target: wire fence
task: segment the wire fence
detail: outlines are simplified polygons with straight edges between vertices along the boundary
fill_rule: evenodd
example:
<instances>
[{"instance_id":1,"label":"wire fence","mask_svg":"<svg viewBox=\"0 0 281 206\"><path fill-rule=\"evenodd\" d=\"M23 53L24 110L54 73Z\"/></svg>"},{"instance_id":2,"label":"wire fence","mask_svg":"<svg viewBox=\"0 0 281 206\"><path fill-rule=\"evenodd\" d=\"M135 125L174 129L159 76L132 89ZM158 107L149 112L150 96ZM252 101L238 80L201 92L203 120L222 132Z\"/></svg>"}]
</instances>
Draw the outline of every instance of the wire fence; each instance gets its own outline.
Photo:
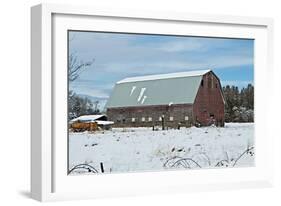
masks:
<instances>
[{"instance_id":1,"label":"wire fence","mask_svg":"<svg viewBox=\"0 0 281 206\"><path fill-rule=\"evenodd\" d=\"M92 166L88 164L79 164L77 165L76 165L69 170L68 174L75 173L99 173L97 169Z\"/></svg>"},{"instance_id":2,"label":"wire fence","mask_svg":"<svg viewBox=\"0 0 281 206\"><path fill-rule=\"evenodd\" d=\"M184 168L189 169L204 168L202 161L200 162L196 160L196 155L194 155L190 158L191 157L185 157L175 156L168 159L167 159L163 165L164 168ZM210 159L208 155L204 153L200 153L196 154L201 156L205 157L204 164L205 166L207 162L208 167L212 167L212 165L215 167L235 167L242 159L244 157L249 154L252 158L254 155L254 147L249 147L244 151L235 159L229 159L226 151L226 159L221 160L212 164Z\"/></svg>"},{"instance_id":3,"label":"wire fence","mask_svg":"<svg viewBox=\"0 0 281 206\"><path fill-rule=\"evenodd\" d=\"M226 159L223 159L219 161L214 164L211 163L211 160L207 154L202 152L197 154L204 158L205 164L202 163L202 158L200 162L196 160L196 155L193 155L191 158L189 157L174 156L169 158L164 162L163 167L164 168L177 168L192 169L208 167L212 167L212 165L215 167L234 167L238 164L241 159L247 155L254 156L254 147L249 147L244 151L235 159L229 159L227 152L226 153ZM76 173L104 173L104 166L102 162L100 162L100 169L96 169L96 168L89 164L80 164L76 165L69 170L68 174ZM111 169L110 172L112 172Z\"/></svg>"}]
</instances>

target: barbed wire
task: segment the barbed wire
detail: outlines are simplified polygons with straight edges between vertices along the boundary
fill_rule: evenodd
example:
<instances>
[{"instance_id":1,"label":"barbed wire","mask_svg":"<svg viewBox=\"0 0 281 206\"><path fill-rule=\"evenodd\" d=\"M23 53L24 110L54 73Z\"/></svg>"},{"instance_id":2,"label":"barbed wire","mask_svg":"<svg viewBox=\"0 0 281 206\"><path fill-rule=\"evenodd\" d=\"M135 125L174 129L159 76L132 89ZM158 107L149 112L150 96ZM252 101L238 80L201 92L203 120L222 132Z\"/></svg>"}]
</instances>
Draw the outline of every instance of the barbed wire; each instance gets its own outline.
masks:
<instances>
[{"instance_id":1,"label":"barbed wire","mask_svg":"<svg viewBox=\"0 0 281 206\"><path fill-rule=\"evenodd\" d=\"M202 155L206 157L206 160L209 166L211 166L211 162L209 156L205 153L199 153L197 154L192 156L192 158L186 157L175 156L168 159L167 159L163 165L164 168L182 167L185 168L192 169L191 163L195 165L195 167L203 168L202 167L202 166L199 162L194 159L196 159L196 155ZM253 146L248 148L244 151L235 159L233 159L230 161L227 153L226 152L227 158L228 159L224 159L217 162L214 166L215 167L219 167L224 166L229 167L235 167L236 165L239 161L244 155L249 154L252 156L254 155L254 148ZM230 163L235 162L232 164Z\"/></svg>"},{"instance_id":2,"label":"barbed wire","mask_svg":"<svg viewBox=\"0 0 281 206\"><path fill-rule=\"evenodd\" d=\"M98 170L96 169L92 166L88 164L80 164L76 165L68 172L69 174L75 171L76 170L83 169L89 172L90 173L98 173Z\"/></svg>"},{"instance_id":3,"label":"barbed wire","mask_svg":"<svg viewBox=\"0 0 281 206\"><path fill-rule=\"evenodd\" d=\"M196 156L197 155L193 155L192 158L188 157L174 156L170 158L167 159L163 165L164 168L175 168L182 167L188 169L192 169L196 167L201 168L202 168L202 165L197 161L194 158L196 158ZM229 162L229 158L218 161L214 166L217 167L226 166L226 167L230 166L235 167L236 165L239 161L244 155L249 154L252 156L254 155L254 148L253 146L248 148L244 151L235 159L231 159ZM68 174L70 174L77 170L85 170L85 172L92 173L100 173L97 169L92 166L88 164L78 164L73 167L69 170ZM211 161L208 155L204 152L201 152L197 154L198 155L202 155L206 158L205 161L207 161L208 165L211 166ZM101 165L101 170L103 170L103 165ZM232 165L230 163L234 162Z\"/></svg>"},{"instance_id":4,"label":"barbed wire","mask_svg":"<svg viewBox=\"0 0 281 206\"><path fill-rule=\"evenodd\" d=\"M236 164L241 158L242 157L246 154L250 153L251 156L255 155L254 154L253 149L254 151L254 147L253 146L251 147L246 149L235 161L233 165L233 168Z\"/></svg>"}]
</instances>

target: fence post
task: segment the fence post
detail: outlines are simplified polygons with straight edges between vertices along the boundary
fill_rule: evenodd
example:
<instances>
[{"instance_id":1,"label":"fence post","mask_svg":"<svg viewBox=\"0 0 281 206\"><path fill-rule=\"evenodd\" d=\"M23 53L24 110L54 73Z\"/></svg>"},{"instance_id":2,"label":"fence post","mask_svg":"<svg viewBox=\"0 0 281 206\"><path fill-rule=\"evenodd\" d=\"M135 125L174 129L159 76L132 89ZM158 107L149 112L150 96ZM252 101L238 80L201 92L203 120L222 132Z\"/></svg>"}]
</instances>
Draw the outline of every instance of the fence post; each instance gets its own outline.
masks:
<instances>
[{"instance_id":1,"label":"fence post","mask_svg":"<svg viewBox=\"0 0 281 206\"><path fill-rule=\"evenodd\" d=\"M104 169L103 164L104 163L100 162L101 172L104 173Z\"/></svg>"}]
</instances>

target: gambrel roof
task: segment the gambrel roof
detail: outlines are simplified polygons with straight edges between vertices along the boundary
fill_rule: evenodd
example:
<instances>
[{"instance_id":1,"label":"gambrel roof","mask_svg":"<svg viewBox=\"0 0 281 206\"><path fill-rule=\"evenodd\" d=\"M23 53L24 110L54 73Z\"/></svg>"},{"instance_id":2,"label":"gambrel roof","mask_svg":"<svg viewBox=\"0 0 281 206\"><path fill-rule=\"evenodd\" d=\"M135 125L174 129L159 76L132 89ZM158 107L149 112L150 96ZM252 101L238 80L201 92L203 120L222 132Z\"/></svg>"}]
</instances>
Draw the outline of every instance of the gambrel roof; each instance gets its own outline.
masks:
<instances>
[{"instance_id":1,"label":"gambrel roof","mask_svg":"<svg viewBox=\"0 0 281 206\"><path fill-rule=\"evenodd\" d=\"M134 77L126 78L116 83L112 93L107 103L106 108L119 107L139 106L158 105L185 104L193 104L200 85L201 80L203 75L211 71L212 70L199 70L195 71L192 71L176 73L165 74Z\"/></svg>"}]
</instances>

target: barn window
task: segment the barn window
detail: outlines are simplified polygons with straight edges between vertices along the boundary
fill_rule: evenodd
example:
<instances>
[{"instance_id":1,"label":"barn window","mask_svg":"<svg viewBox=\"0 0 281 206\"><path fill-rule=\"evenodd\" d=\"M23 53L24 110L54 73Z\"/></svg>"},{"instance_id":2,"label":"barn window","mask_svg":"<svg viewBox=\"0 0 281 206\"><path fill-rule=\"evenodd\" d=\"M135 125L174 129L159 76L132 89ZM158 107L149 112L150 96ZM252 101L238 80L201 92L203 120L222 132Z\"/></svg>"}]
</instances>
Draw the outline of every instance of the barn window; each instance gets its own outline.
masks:
<instances>
[{"instance_id":1,"label":"barn window","mask_svg":"<svg viewBox=\"0 0 281 206\"><path fill-rule=\"evenodd\" d=\"M160 121L162 121L162 117L160 115L159 120Z\"/></svg>"},{"instance_id":2,"label":"barn window","mask_svg":"<svg viewBox=\"0 0 281 206\"><path fill-rule=\"evenodd\" d=\"M204 85L204 80L202 78L201 83L202 88Z\"/></svg>"},{"instance_id":3,"label":"barn window","mask_svg":"<svg viewBox=\"0 0 281 206\"><path fill-rule=\"evenodd\" d=\"M126 121L125 117L124 119L123 117L122 122L125 123Z\"/></svg>"},{"instance_id":4,"label":"barn window","mask_svg":"<svg viewBox=\"0 0 281 206\"><path fill-rule=\"evenodd\" d=\"M150 123L152 121L152 117L149 117L148 120Z\"/></svg>"},{"instance_id":5,"label":"barn window","mask_svg":"<svg viewBox=\"0 0 281 206\"><path fill-rule=\"evenodd\" d=\"M169 120L170 118L170 121L173 121L174 120L172 116L170 116Z\"/></svg>"},{"instance_id":6,"label":"barn window","mask_svg":"<svg viewBox=\"0 0 281 206\"><path fill-rule=\"evenodd\" d=\"M135 118L132 118L132 122L135 122Z\"/></svg>"},{"instance_id":7,"label":"barn window","mask_svg":"<svg viewBox=\"0 0 281 206\"><path fill-rule=\"evenodd\" d=\"M187 116L185 116L185 121L188 121L189 119L189 117Z\"/></svg>"},{"instance_id":8,"label":"barn window","mask_svg":"<svg viewBox=\"0 0 281 206\"><path fill-rule=\"evenodd\" d=\"M142 117L142 122L146 121L145 120L145 117Z\"/></svg>"}]
</instances>

